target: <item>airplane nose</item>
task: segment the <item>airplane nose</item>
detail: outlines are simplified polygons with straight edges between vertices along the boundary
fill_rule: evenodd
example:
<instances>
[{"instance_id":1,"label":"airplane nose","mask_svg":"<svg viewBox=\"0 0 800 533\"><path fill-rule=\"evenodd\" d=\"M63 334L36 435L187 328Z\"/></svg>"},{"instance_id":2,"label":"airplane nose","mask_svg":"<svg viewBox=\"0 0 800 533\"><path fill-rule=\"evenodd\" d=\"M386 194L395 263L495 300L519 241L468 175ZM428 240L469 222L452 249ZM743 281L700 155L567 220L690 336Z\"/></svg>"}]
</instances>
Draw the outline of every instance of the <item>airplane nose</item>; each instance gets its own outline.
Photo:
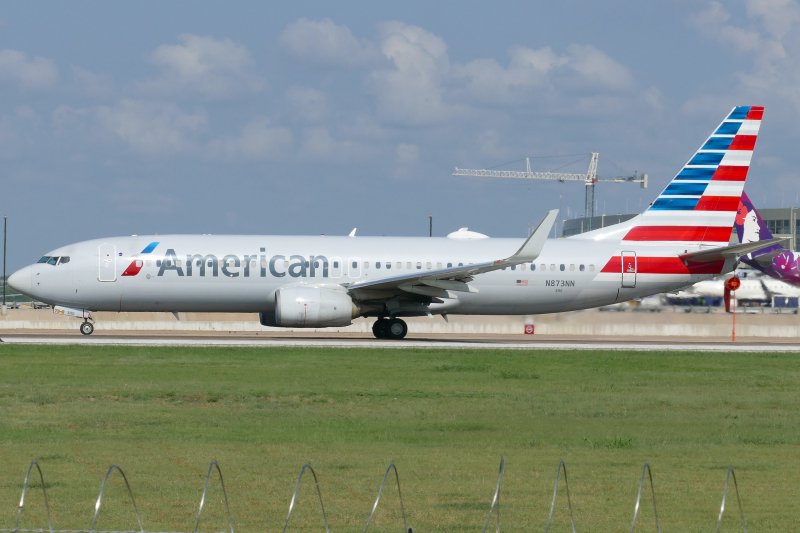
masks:
<instances>
[{"instance_id":1,"label":"airplane nose","mask_svg":"<svg viewBox=\"0 0 800 533\"><path fill-rule=\"evenodd\" d=\"M19 292L27 295L31 293L32 279L32 266L27 266L12 274L7 281L8 285L13 289Z\"/></svg>"}]
</instances>

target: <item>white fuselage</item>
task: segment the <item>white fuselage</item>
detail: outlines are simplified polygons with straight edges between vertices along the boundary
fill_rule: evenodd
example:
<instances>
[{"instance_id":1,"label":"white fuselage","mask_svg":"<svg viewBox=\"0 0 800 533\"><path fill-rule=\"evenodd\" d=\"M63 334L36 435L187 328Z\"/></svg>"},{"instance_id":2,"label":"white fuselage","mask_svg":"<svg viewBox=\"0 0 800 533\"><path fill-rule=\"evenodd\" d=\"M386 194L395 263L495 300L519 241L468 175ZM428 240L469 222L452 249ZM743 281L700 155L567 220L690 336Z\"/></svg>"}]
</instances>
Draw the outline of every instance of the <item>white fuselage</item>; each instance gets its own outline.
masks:
<instances>
[{"instance_id":1,"label":"white fuselage","mask_svg":"<svg viewBox=\"0 0 800 533\"><path fill-rule=\"evenodd\" d=\"M49 257L69 257L69 262L55 265L40 262L16 273L10 283L21 292L49 304L94 311L245 312L273 312L276 290L293 284L344 289L349 283L411 274L502 259L521 246L522 239L470 239L385 237L161 235L124 237L87 241L52 250ZM637 270L634 259L624 279L618 260L614 268L612 259L625 252L643 257L655 256L673 258L687 250L685 245L621 242L628 224L567 239L548 240L535 262L477 275L469 284L478 292L459 292L450 300L430 306L429 312L457 314L539 314L591 308L671 290L732 270L732 261L712 273L655 273ZM152 252L142 253L153 241L158 243Z\"/></svg>"}]
</instances>

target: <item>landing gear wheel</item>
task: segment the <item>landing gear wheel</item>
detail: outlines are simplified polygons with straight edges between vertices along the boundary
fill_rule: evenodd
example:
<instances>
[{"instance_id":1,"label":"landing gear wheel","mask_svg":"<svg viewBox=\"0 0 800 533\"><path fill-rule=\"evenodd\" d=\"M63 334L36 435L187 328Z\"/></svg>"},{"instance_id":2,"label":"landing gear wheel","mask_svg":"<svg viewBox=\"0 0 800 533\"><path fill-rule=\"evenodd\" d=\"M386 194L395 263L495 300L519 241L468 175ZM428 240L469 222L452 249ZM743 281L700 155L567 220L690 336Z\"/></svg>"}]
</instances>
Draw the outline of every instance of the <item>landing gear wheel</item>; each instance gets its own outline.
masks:
<instances>
[{"instance_id":1,"label":"landing gear wheel","mask_svg":"<svg viewBox=\"0 0 800 533\"><path fill-rule=\"evenodd\" d=\"M387 338L388 320L382 318L377 320L376 320L372 327L372 330L375 337L379 339Z\"/></svg>"},{"instance_id":2,"label":"landing gear wheel","mask_svg":"<svg viewBox=\"0 0 800 533\"><path fill-rule=\"evenodd\" d=\"M86 321L80 325L80 331L83 335L87 335L87 336L92 334L94 329L93 325L90 322Z\"/></svg>"},{"instance_id":3,"label":"landing gear wheel","mask_svg":"<svg viewBox=\"0 0 800 533\"><path fill-rule=\"evenodd\" d=\"M407 325L404 321L400 319L395 318L388 321L387 327L385 329L385 338L395 340L399 340L403 339L406 335L408 331Z\"/></svg>"}]
</instances>

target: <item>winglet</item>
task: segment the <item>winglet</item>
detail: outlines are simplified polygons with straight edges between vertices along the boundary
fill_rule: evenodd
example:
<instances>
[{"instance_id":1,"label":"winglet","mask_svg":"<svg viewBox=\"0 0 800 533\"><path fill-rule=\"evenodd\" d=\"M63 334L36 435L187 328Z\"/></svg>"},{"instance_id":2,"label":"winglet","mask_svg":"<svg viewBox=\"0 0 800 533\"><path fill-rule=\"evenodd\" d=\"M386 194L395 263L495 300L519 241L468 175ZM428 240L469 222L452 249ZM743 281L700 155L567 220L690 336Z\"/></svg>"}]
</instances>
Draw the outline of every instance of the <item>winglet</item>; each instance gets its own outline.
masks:
<instances>
[{"instance_id":1,"label":"winglet","mask_svg":"<svg viewBox=\"0 0 800 533\"><path fill-rule=\"evenodd\" d=\"M540 254L545 244L547 238L556 220L559 210L551 210L517 252L506 260L522 263L522 262L533 262Z\"/></svg>"},{"instance_id":2,"label":"winglet","mask_svg":"<svg viewBox=\"0 0 800 533\"><path fill-rule=\"evenodd\" d=\"M727 259L733 257L738 258L752 252L773 246L791 240L791 236L787 238L775 238L771 239L721 247L713 248L685 254L678 256L685 262L709 262Z\"/></svg>"},{"instance_id":3,"label":"winglet","mask_svg":"<svg viewBox=\"0 0 800 533\"><path fill-rule=\"evenodd\" d=\"M350 232L349 237L354 237L356 236L356 232L357 228L355 228Z\"/></svg>"}]
</instances>

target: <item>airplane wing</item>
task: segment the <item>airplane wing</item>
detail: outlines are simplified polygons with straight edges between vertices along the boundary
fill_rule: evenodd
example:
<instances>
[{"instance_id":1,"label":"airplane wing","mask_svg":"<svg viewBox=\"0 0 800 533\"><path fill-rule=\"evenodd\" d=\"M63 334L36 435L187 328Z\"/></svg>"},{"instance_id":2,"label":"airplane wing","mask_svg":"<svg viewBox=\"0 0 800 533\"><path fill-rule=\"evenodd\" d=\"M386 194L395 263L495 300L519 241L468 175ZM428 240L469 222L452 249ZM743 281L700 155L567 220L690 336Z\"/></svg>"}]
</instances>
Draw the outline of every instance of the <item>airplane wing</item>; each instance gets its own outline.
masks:
<instances>
[{"instance_id":1,"label":"airplane wing","mask_svg":"<svg viewBox=\"0 0 800 533\"><path fill-rule=\"evenodd\" d=\"M478 292L475 288L468 285L474 276L512 266L535 261L541 252L558 214L558 210L551 210L516 253L504 259L488 262L423 272L387 278L371 281L361 281L350 283L347 287L348 291L383 292L389 291L394 292L399 291L431 297L451 298L447 291L462 292Z\"/></svg>"},{"instance_id":2,"label":"airplane wing","mask_svg":"<svg viewBox=\"0 0 800 533\"><path fill-rule=\"evenodd\" d=\"M775 238L773 239L765 240L749 243L713 248L685 254L678 256L685 262L710 262L727 259L733 257L737 258L749 253L766 248L790 240L790 238Z\"/></svg>"}]
</instances>

